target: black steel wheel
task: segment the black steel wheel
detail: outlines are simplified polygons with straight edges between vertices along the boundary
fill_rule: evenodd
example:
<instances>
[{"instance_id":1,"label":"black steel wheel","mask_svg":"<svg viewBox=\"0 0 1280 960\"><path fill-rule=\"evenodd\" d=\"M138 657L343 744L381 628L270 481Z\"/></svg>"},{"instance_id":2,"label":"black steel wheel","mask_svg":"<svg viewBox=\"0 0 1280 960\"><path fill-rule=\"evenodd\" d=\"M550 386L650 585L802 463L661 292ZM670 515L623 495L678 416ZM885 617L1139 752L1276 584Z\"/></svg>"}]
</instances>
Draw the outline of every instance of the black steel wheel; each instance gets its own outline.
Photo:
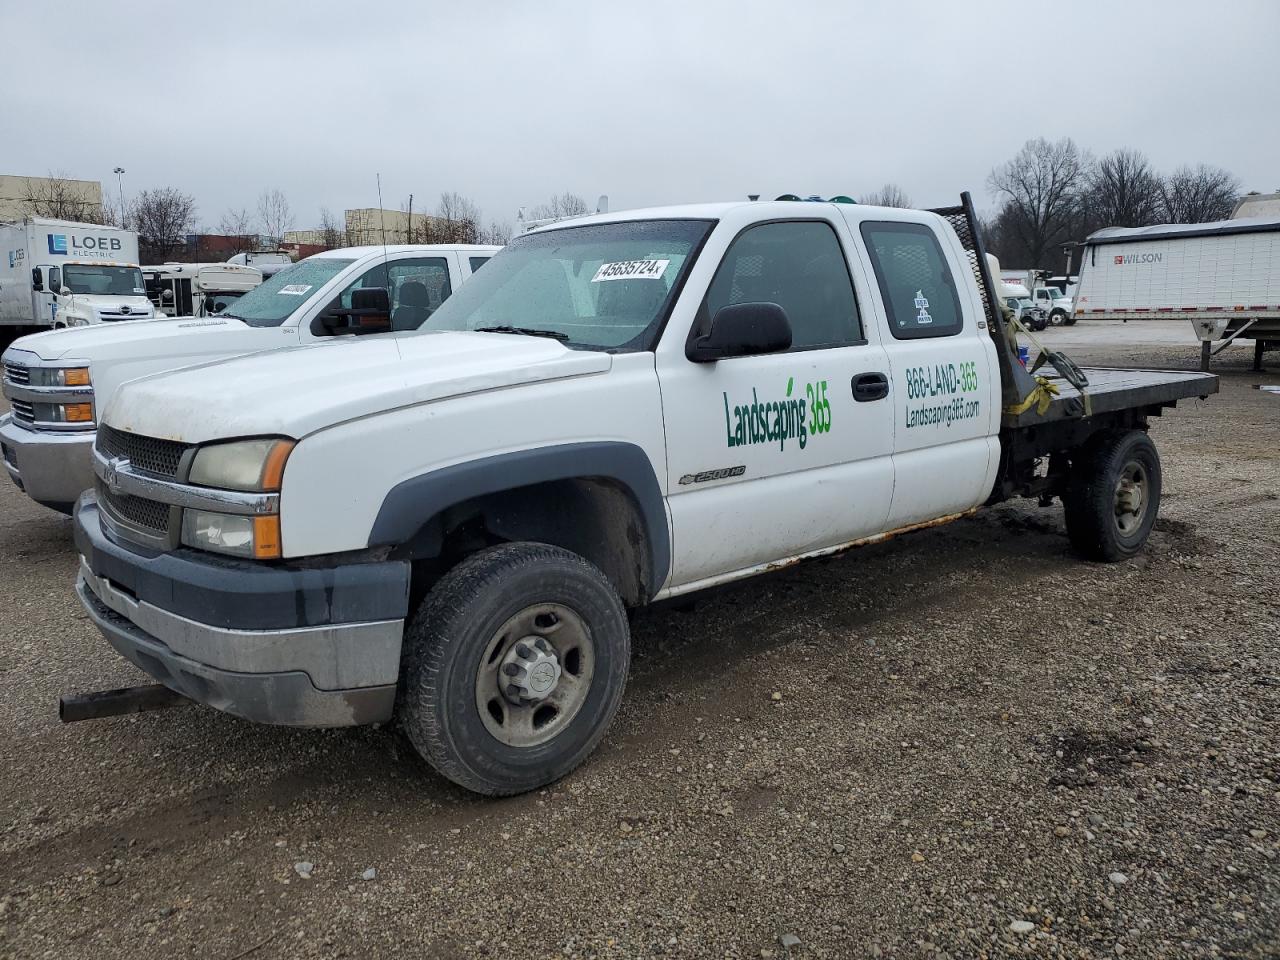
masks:
<instances>
[{"instance_id":1,"label":"black steel wheel","mask_svg":"<svg viewBox=\"0 0 1280 960\"><path fill-rule=\"evenodd\" d=\"M621 701L629 665L630 641L626 611L615 589L599 569L574 553L544 543L515 543L494 547L469 557L446 574L427 595L406 630L398 705L399 723L418 752L442 775L470 790L487 795L507 795L530 791L561 778L581 763L598 746Z\"/></svg>"},{"instance_id":2,"label":"black steel wheel","mask_svg":"<svg viewBox=\"0 0 1280 960\"><path fill-rule=\"evenodd\" d=\"M1148 435L1140 430L1102 432L1093 438L1073 464L1063 501L1068 535L1074 548L1089 560L1114 562L1132 557L1145 545L1158 513L1162 479L1159 455Z\"/></svg>"}]
</instances>

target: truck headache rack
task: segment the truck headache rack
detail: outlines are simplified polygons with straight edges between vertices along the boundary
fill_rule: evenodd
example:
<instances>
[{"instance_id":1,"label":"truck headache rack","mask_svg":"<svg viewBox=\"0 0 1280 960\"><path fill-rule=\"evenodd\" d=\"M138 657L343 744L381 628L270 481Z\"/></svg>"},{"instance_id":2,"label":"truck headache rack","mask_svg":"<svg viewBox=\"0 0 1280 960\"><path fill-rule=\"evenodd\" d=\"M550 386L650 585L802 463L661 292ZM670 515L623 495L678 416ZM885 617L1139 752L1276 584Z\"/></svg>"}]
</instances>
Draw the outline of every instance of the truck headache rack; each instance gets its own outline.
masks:
<instances>
[{"instance_id":1,"label":"truck headache rack","mask_svg":"<svg viewBox=\"0 0 1280 960\"><path fill-rule=\"evenodd\" d=\"M1036 380L1017 359L1011 348L1003 315L997 305L999 301L977 225L977 219L970 192L966 191L961 194L961 204L957 206L937 208L928 211L944 218L956 233L964 250L980 294L989 332L996 347L1002 382L1002 402L1006 407L1018 404L1038 387Z\"/></svg>"}]
</instances>

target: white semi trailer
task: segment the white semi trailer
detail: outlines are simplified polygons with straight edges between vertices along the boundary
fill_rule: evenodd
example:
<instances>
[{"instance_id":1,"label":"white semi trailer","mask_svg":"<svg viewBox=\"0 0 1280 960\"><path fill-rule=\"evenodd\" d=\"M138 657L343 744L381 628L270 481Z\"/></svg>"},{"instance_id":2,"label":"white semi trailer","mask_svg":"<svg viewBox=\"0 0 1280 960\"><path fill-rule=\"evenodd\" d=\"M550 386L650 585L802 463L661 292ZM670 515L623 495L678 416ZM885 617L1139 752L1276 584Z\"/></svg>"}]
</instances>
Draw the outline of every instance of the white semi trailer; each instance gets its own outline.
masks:
<instances>
[{"instance_id":1,"label":"white semi trailer","mask_svg":"<svg viewBox=\"0 0 1280 960\"><path fill-rule=\"evenodd\" d=\"M1158 225L1139 228L1108 228L1096 232L1086 239L1074 316L1078 318L1136 320L1178 317L1188 319L1201 343L1201 369L1208 370L1210 358L1237 337L1255 340L1254 369L1260 369L1264 351L1280 348L1280 217L1268 216L1195 224Z\"/></svg>"}]
</instances>

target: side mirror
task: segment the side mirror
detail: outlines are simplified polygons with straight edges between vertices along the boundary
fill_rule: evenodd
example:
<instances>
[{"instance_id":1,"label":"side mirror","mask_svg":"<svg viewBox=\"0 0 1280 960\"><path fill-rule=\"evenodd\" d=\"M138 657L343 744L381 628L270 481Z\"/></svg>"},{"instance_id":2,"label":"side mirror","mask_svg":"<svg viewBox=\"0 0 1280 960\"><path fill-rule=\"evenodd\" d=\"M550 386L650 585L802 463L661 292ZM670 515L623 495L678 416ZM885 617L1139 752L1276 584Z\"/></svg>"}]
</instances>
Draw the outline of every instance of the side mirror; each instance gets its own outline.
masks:
<instances>
[{"instance_id":1,"label":"side mirror","mask_svg":"<svg viewBox=\"0 0 1280 960\"><path fill-rule=\"evenodd\" d=\"M353 291L352 296L352 310L353 314L357 311L367 311L371 314L379 312L389 314L391 309L389 291L382 287L374 287L370 288L360 288ZM356 314L360 317L365 314Z\"/></svg>"},{"instance_id":2,"label":"side mirror","mask_svg":"<svg viewBox=\"0 0 1280 960\"><path fill-rule=\"evenodd\" d=\"M713 362L724 358L774 353L788 350L792 344L792 331L785 311L780 305L770 302L749 302L721 307L712 319L709 331L686 345L686 357L693 362Z\"/></svg>"},{"instance_id":3,"label":"side mirror","mask_svg":"<svg viewBox=\"0 0 1280 960\"><path fill-rule=\"evenodd\" d=\"M37 292L42 292L44 289L42 274L40 268L33 268L31 272L32 276L32 289Z\"/></svg>"},{"instance_id":4,"label":"side mirror","mask_svg":"<svg viewBox=\"0 0 1280 960\"><path fill-rule=\"evenodd\" d=\"M69 297L73 295L73 291L68 286L63 286L59 291L59 296L64 297Z\"/></svg>"},{"instance_id":5,"label":"side mirror","mask_svg":"<svg viewBox=\"0 0 1280 960\"><path fill-rule=\"evenodd\" d=\"M330 334L348 333L356 334L385 332L391 329L390 315L391 307L389 292L386 288L372 287L352 290L351 309L333 309L317 318L324 330Z\"/></svg>"}]
</instances>

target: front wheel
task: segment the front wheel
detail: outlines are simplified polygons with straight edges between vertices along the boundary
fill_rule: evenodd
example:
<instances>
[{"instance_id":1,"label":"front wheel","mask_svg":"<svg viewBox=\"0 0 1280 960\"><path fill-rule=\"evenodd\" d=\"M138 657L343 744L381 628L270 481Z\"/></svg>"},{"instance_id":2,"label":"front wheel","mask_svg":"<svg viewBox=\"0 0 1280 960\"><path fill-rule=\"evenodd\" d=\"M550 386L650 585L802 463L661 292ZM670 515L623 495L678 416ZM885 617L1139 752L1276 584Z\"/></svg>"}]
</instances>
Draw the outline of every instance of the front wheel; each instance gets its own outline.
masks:
<instances>
[{"instance_id":1,"label":"front wheel","mask_svg":"<svg viewBox=\"0 0 1280 960\"><path fill-rule=\"evenodd\" d=\"M1060 326L1066 324L1068 318L1066 313L1060 310L1056 310L1051 313L1049 319L1050 324L1054 326Z\"/></svg>"},{"instance_id":2,"label":"front wheel","mask_svg":"<svg viewBox=\"0 0 1280 960\"><path fill-rule=\"evenodd\" d=\"M581 763L597 746L620 704L629 665L630 641L626 611L615 589L596 567L574 553L546 544L518 543L498 546L473 555L448 572L426 596L406 631L398 709L399 723L418 752L442 775L468 789L487 795L509 795L533 790L561 778Z\"/></svg>"},{"instance_id":3,"label":"front wheel","mask_svg":"<svg viewBox=\"0 0 1280 960\"><path fill-rule=\"evenodd\" d=\"M1068 479L1069 487L1063 497L1067 532L1073 547L1089 560L1114 562L1135 556L1145 544L1156 519L1161 495L1162 475L1158 452L1147 434L1138 430L1104 432L1092 439L1073 466Z\"/></svg>"}]
</instances>

